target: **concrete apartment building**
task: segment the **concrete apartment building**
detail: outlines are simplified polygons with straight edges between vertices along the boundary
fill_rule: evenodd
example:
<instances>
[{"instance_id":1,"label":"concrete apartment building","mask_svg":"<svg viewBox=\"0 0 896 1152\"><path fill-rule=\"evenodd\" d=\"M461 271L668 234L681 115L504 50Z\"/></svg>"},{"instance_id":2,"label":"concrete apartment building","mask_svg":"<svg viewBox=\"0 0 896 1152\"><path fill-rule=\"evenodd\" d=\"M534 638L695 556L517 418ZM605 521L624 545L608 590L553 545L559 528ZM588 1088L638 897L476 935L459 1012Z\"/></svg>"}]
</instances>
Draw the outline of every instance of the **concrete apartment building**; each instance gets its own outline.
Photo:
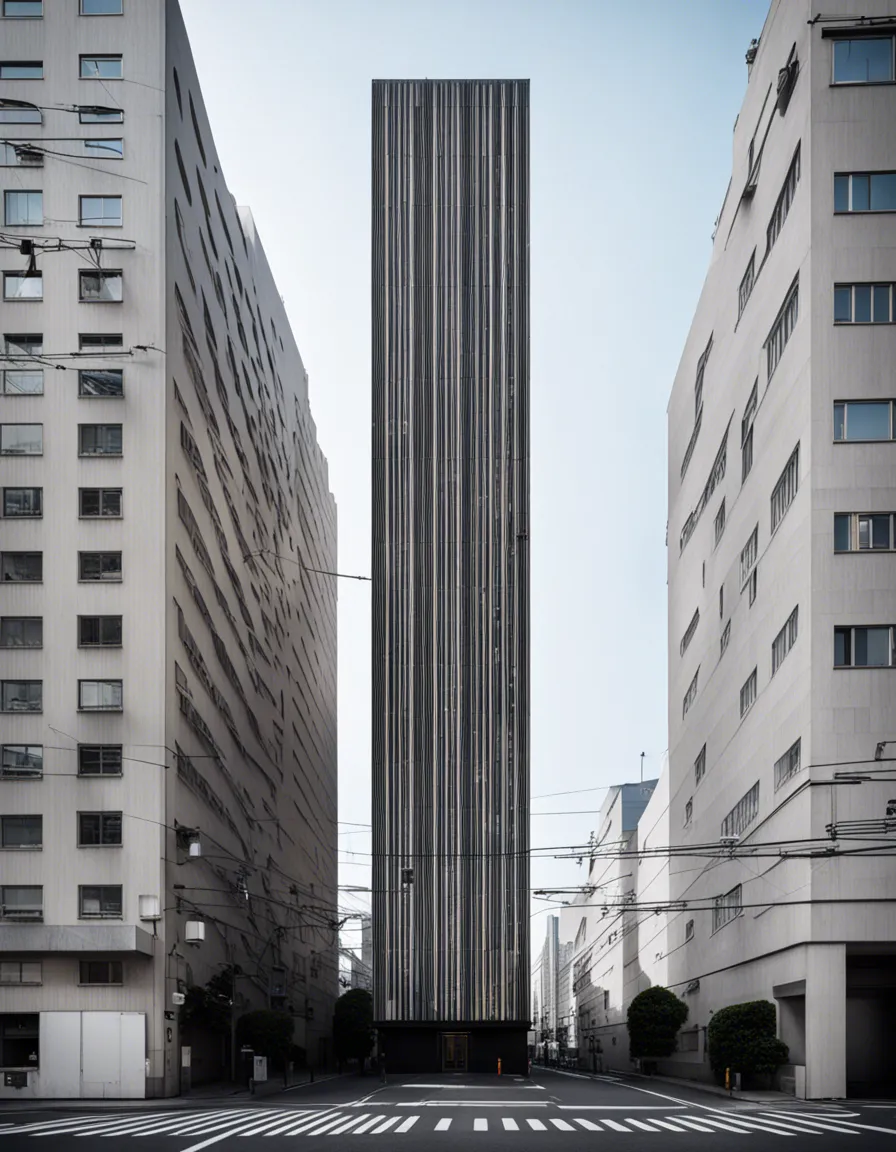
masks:
<instances>
[{"instance_id":1,"label":"concrete apartment building","mask_svg":"<svg viewBox=\"0 0 896 1152\"><path fill-rule=\"evenodd\" d=\"M178 1003L191 988L236 970L234 1014L267 1005L293 1012L296 1042L312 1061L324 1061L336 987L336 595L333 581L309 570L336 568L336 512L309 407L308 380L250 213L236 208L222 174L176 0L4 0L0 17L0 151L2 307L0 679L2 683L0 805L0 1097L159 1096L178 1093L188 1046L194 1080L227 1074L226 1038L182 1019Z\"/></svg>"},{"instance_id":2,"label":"concrete apartment building","mask_svg":"<svg viewBox=\"0 0 896 1152\"><path fill-rule=\"evenodd\" d=\"M529 385L529 96L528 81L375 81L373 87L372 210L372 465L373 581L372 702L374 1009L381 1044L394 1070L463 1071L526 1070L529 1017L529 561L528 389Z\"/></svg>"},{"instance_id":3,"label":"concrete apartment building","mask_svg":"<svg viewBox=\"0 0 896 1152\"><path fill-rule=\"evenodd\" d=\"M815 1098L877 1092L894 1073L891 1025L896 1009L896 872L892 859L849 854L883 836L892 783L882 782L896 751L894 527L896 483L893 365L896 354L896 119L893 114L896 18L885 0L843 0L833 9L817 0L774 0L759 40L748 52L749 82L733 137L733 173L716 227L711 262L669 402L669 715L671 839L682 846L719 845L719 852L697 872L693 858L672 860L670 898L688 902L668 925L668 983L688 999L691 1023L704 1027L719 1007L759 998L777 1002L779 1034L790 1047L790 1081L797 1092Z\"/></svg>"}]
</instances>

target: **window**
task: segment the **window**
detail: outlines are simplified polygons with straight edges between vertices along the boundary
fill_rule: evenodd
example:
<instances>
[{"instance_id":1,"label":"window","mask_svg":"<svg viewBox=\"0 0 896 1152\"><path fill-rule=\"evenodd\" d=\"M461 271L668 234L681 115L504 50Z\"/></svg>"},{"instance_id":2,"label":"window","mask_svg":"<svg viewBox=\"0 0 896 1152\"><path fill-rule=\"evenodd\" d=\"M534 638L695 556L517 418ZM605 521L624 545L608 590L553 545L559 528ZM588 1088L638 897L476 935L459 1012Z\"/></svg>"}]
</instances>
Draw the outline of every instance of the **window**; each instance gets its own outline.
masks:
<instances>
[{"instance_id":1,"label":"window","mask_svg":"<svg viewBox=\"0 0 896 1152\"><path fill-rule=\"evenodd\" d=\"M83 518L103 517L118 518L122 517L122 489L102 489L80 488L79 493L79 515Z\"/></svg>"},{"instance_id":2,"label":"window","mask_svg":"<svg viewBox=\"0 0 896 1152\"><path fill-rule=\"evenodd\" d=\"M834 442L853 441L881 441L893 439L891 412L892 406L891 400L857 401L834 402Z\"/></svg>"},{"instance_id":3,"label":"window","mask_svg":"<svg viewBox=\"0 0 896 1152\"><path fill-rule=\"evenodd\" d=\"M0 684L0 711L7 713L23 712L42 713L42 681L36 680L2 680Z\"/></svg>"},{"instance_id":4,"label":"window","mask_svg":"<svg viewBox=\"0 0 896 1152\"><path fill-rule=\"evenodd\" d=\"M800 177L800 145L798 144L771 216L767 229L767 254L771 251L783 227L793 202Z\"/></svg>"},{"instance_id":5,"label":"window","mask_svg":"<svg viewBox=\"0 0 896 1152\"><path fill-rule=\"evenodd\" d=\"M4 196L4 222L6 226L43 226L43 208L42 191L5 191Z\"/></svg>"},{"instance_id":6,"label":"window","mask_svg":"<svg viewBox=\"0 0 896 1152\"><path fill-rule=\"evenodd\" d=\"M120 582L122 578L122 552L79 552L79 562L78 577L80 581L109 581Z\"/></svg>"},{"instance_id":7,"label":"window","mask_svg":"<svg viewBox=\"0 0 896 1152\"><path fill-rule=\"evenodd\" d=\"M5 424L0 426L0 455L42 455L43 449L43 424Z\"/></svg>"},{"instance_id":8,"label":"window","mask_svg":"<svg viewBox=\"0 0 896 1152\"><path fill-rule=\"evenodd\" d=\"M0 107L0 124L42 124L42 112L38 107L19 100L13 107Z\"/></svg>"},{"instance_id":9,"label":"window","mask_svg":"<svg viewBox=\"0 0 896 1152\"><path fill-rule=\"evenodd\" d=\"M109 886L79 886L79 917L83 919L94 918L110 918L121 919L123 913L122 886L107 885Z\"/></svg>"},{"instance_id":10,"label":"window","mask_svg":"<svg viewBox=\"0 0 896 1152\"><path fill-rule=\"evenodd\" d=\"M892 626L869 626L867 627L836 627L834 631L834 667L889 667L894 665L894 643Z\"/></svg>"},{"instance_id":11,"label":"window","mask_svg":"<svg viewBox=\"0 0 896 1152\"><path fill-rule=\"evenodd\" d=\"M98 227L122 226L122 196L85 196L81 195L79 199L79 224L83 226Z\"/></svg>"},{"instance_id":12,"label":"window","mask_svg":"<svg viewBox=\"0 0 896 1152\"><path fill-rule=\"evenodd\" d=\"M38 518L42 516L42 488L3 488L3 516L7 518L17 517L22 518Z\"/></svg>"},{"instance_id":13,"label":"window","mask_svg":"<svg viewBox=\"0 0 896 1152\"><path fill-rule=\"evenodd\" d=\"M42 273L29 273L3 272L3 283L4 301L38 301L43 299L43 282Z\"/></svg>"},{"instance_id":14,"label":"window","mask_svg":"<svg viewBox=\"0 0 896 1152\"><path fill-rule=\"evenodd\" d=\"M730 643L731 629L731 620L729 619L724 628L720 638L720 659L723 657Z\"/></svg>"},{"instance_id":15,"label":"window","mask_svg":"<svg viewBox=\"0 0 896 1152\"><path fill-rule=\"evenodd\" d=\"M721 824L721 834L722 838L733 837L739 837L752 822L757 818L759 809L759 793L760 785L758 780L745 795L741 798Z\"/></svg>"},{"instance_id":16,"label":"window","mask_svg":"<svg viewBox=\"0 0 896 1152\"><path fill-rule=\"evenodd\" d=\"M83 424L79 426L79 456L122 456L122 424L87 425Z\"/></svg>"},{"instance_id":17,"label":"window","mask_svg":"<svg viewBox=\"0 0 896 1152\"><path fill-rule=\"evenodd\" d=\"M109 108L98 106L85 105L79 107L79 123L122 123L124 119L124 112L119 109Z\"/></svg>"},{"instance_id":18,"label":"window","mask_svg":"<svg viewBox=\"0 0 896 1152\"><path fill-rule=\"evenodd\" d=\"M896 211L896 172L885 172L836 174L834 178L834 213L883 212Z\"/></svg>"},{"instance_id":19,"label":"window","mask_svg":"<svg viewBox=\"0 0 896 1152\"><path fill-rule=\"evenodd\" d=\"M94 78L104 80L114 80L123 78L122 55L91 55L87 56L81 55L80 60L80 78Z\"/></svg>"},{"instance_id":20,"label":"window","mask_svg":"<svg viewBox=\"0 0 896 1152\"><path fill-rule=\"evenodd\" d=\"M724 585L721 585L719 591L719 617L721 620L724 616Z\"/></svg>"},{"instance_id":21,"label":"window","mask_svg":"<svg viewBox=\"0 0 896 1152\"><path fill-rule=\"evenodd\" d=\"M103 370L79 370L78 374L79 390L79 396L91 398L116 398L123 397L123 369L105 369Z\"/></svg>"},{"instance_id":22,"label":"window","mask_svg":"<svg viewBox=\"0 0 896 1152\"><path fill-rule=\"evenodd\" d=\"M43 0L3 0L3 16L9 18L39 18L43 16Z\"/></svg>"},{"instance_id":23,"label":"window","mask_svg":"<svg viewBox=\"0 0 896 1152\"><path fill-rule=\"evenodd\" d=\"M78 680L78 711L123 711L123 682L119 680Z\"/></svg>"},{"instance_id":24,"label":"window","mask_svg":"<svg viewBox=\"0 0 896 1152\"><path fill-rule=\"evenodd\" d=\"M694 763L695 786L700 783L705 774L706 766L706 744L704 743Z\"/></svg>"},{"instance_id":25,"label":"window","mask_svg":"<svg viewBox=\"0 0 896 1152\"><path fill-rule=\"evenodd\" d=\"M42 552L3 552L0 556L0 582L42 582Z\"/></svg>"},{"instance_id":26,"label":"window","mask_svg":"<svg viewBox=\"0 0 896 1152\"><path fill-rule=\"evenodd\" d=\"M699 622L700 616L699 609L697 609L694 614L690 622L680 643L680 654L683 656L695 634Z\"/></svg>"},{"instance_id":27,"label":"window","mask_svg":"<svg viewBox=\"0 0 896 1152\"><path fill-rule=\"evenodd\" d=\"M7 1069L33 1069L39 1067L39 1014L18 1014L0 1015L0 1067Z\"/></svg>"},{"instance_id":28,"label":"window","mask_svg":"<svg viewBox=\"0 0 896 1152\"><path fill-rule=\"evenodd\" d=\"M740 318L746 306L748 300L752 292L755 281L755 250L751 256L746 270L739 286L738 295L738 319Z\"/></svg>"},{"instance_id":29,"label":"window","mask_svg":"<svg viewBox=\"0 0 896 1152\"><path fill-rule=\"evenodd\" d=\"M91 352L116 351L123 349L123 334L83 333L79 335L79 350Z\"/></svg>"},{"instance_id":30,"label":"window","mask_svg":"<svg viewBox=\"0 0 896 1152\"><path fill-rule=\"evenodd\" d=\"M122 814L118 812L78 812L78 847L107 846L122 846Z\"/></svg>"},{"instance_id":31,"label":"window","mask_svg":"<svg viewBox=\"0 0 896 1152\"><path fill-rule=\"evenodd\" d=\"M92 158L110 160L118 160L123 159L123 138L94 138L81 141L84 155Z\"/></svg>"},{"instance_id":32,"label":"window","mask_svg":"<svg viewBox=\"0 0 896 1152\"><path fill-rule=\"evenodd\" d=\"M683 699L682 716L685 717L692 706L696 699L698 686L699 666L694 676Z\"/></svg>"},{"instance_id":33,"label":"window","mask_svg":"<svg viewBox=\"0 0 896 1152\"><path fill-rule=\"evenodd\" d=\"M892 82L894 78L894 37L889 36L833 40L833 84L860 84Z\"/></svg>"},{"instance_id":34,"label":"window","mask_svg":"<svg viewBox=\"0 0 896 1152\"><path fill-rule=\"evenodd\" d=\"M9 61L0 63L0 80L43 79L43 65L41 61Z\"/></svg>"},{"instance_id":35,"label":"window","mask_svg":"<svg viewBox=\"0 0 896 1152\"><path fill-rule=\"evenodd\" d=\"M41 778L43 774L43 747L39 745L19 745L7 744L0 749L0 779L24 780Z\"/></svg>"},{"instance_id":36,"label":"window","mask_svg":"<svg viewBox=\"0 0 896 1152\"><path fill-rule=\"evenodd\" d=\"M192 206L192 193L179 145L176 139L174 143L175 156L181 180L188 203Z\"/></svg>"},{"instance_id":37,"label":"window","mask_svg":"<svg viewBox=\"0 0 896 1152\"><path fill-rule=\"evenodd\" d=\"M785 624L775 638L772 644L772 675L773 677L795 643L798 635L798 605L791 614Z\"/></svg>"},{"instance_id":38,"label":"window","mask_svg":"<svg viewBox=\"0 0 896 1152\"><path fill-rule=\"evenodd\" d=\"M122 643L122 616L78 616L78 643L80 647L120 647Z\"/></svg>"},{"instance_id":39,"label":"window","mask_svg":"<svg viewBox=\"0 0 896 1152\"><path fill-rule=\"evenodd\" d=\"M680 552L682 552L693 535L700 518L714 491L725 477L727 462L727 445L728 429L727 426L715 458L713 466L697 505L687 518L680 534Z\"/></svg>"},{"instance_id":40,"label":"window","mask_svg":"<svg viewBox=\"0 0 896 1152\"><path fill-rule=\"evenodd\" d=\"M693 800L689 798L685 805L684 816L684 825L685 827L689 826L692 820L693 812Z\"/></svg>"},{"instance_id":41,"label":"window","mask_svg":"<svg viewBox=\"0 0 896 1152\"><path fill-rule=\"evenodd\" d=\"M740 713L742 719L752 707L755 702L757 695L757 669L754 669L740 690Z\"/></svg>"},{"instance_id":42,"label":"window","mask_svg":"<svg viewBox=\"0 0 896 1152\"><path fill-rule=\"evenodd\" d=\"M703 391L705 368L709 358L712 349L713 339L713 335L711 334L707 345L698 362L695 385L695 417L701 411L703 402Z\"/></svg>"},{"instance_id":43,"label":"window","mask_svg":"<svg viewBox=\"0 0 896 1152\"><path fill-rule=\"evenodd\" d=\"M33 849L42 847L42 815L5 815L0 818L0 846L4 849L16 848Z\"/></svg>"},{"instance_id":44,"label":"window","mask_svg":"<svg viewBox=\"0 0 896 1152\"><path fill-rule=\"evenodd\" d=\"M41 334L4 334L4 360L15 365L2 373L2 390L4 395L38 395L43 393L43 368L35 365L34 358L42 354L43 343Z\"/></svg>"},{"instance_id":45,"label":"window","mask_svg":"<svg viewBox=\"0 0 896 1152\"><path fill-rule=\"evenodd\" d=\"M747 402L742 419L741 433L742 455L742 484L744 483L753 466L753 427L758 406L758 379L754 384Z\"/></svg>"},{"instance_id":46,"label":"window","mask_svg":"<svg viewBox=\"0 0 896 1152\"><path fill-rule=\"evenodd\" d=\"M768 336L765 343L767 358L767 375L771 378L780 360L798 319L799 291L798 276L790 289Z\"/></svg>"},{"instance_id":47,"label":"window","mask_svg":"<svg viewBox=\"0 0 896 1152\"><path fill-rule=\"evenodd\" d=\"M121 15L123 11L123 0L81 0L80 11L82 15Z\"/></svg>"},{"instance_id":48,"label":"window","mask_svg":"<svg viewBox=\"0 0 896 1152\"><path fill-rule=\"evenodd\" d=\"M740 558L740 576L741 590L745 588L758 559L758 524L752 532L750 537L742 550Z\"/></svg>"},{"instance_id":49,"label":"window","mask_svg":"<svg viewBox=\"0 0 896 1152\"><path fill-rule=\"evenodd\" d=\"M188 92L189 107L194 133L204 167L207 167L207 159L192 97ZM223 223L223 214L222 216L222 225Z\"/></svg>"},{"instance_id":50,"label":"window","mask_svg":"<svg viewBox=\"0 0 896 1152\"><path fill-rule=\"evenodd\" d=\"M724 532L726 520L726 507L724 497L714 520L714 546L717 546Z\"/></svg>"},{"instance_id":51,"label":"window","mask_svg":"<svg viewBox=\"0 0 896 1152\"><path fill-rule=\"evenodd\" d=\"M0 648L42 648L43 634L43 617L15 617L5 616L0 619Z\"/></svg>"},{"instance_id":52,"label":"window","mask_svg":"<svg viewBox=\"0 0 896 1152\"><path fill-rule=\"evenodd\" d=\"M695 928L695 924L693 919L686 921L685 934L685 938L686 942L691 940L694 938Z\"/></svg>"},{"instance_id":53,"label":"window","mask_svg":"<svg viewBox=\"0 0 896 1152\"><path fill-rule=\"evenodd\" d=\"M776 791L801 770L801 740L797 739L793 745L774 763L774 787Z\"/></svg>"},{"instance_id":54,"label":"window","mask_svg":"<svg viewBox=\"0 0 896 1152\"><path fill-rule=\"evenodd\" d=\"M742 913L742 886L738 885L727 893L715 898L713 910L713 932L717 931L736 918Z\"/></svg>"},{"instance_id":55,"label":"window","mask_svg":"<svg viewBox=\"0 0 896 1152\"><path fill-rule=\"evenodd\" d=\"M770 500L771 512L771 532L774 533L793 501L798 490L799 482L799 444L797 444L772 492Z\"/></svg>"},{"instance_id":56,"label":"window","mask_svg":"<svg viewBox=\"0 0 896 1152\"><path fill-rule=\"evenodd\" d=\"M834 552L869 550L892 550L894 546L893 514L889 513L866 514L858 513L849 513L834 515Z\"/></svg>"},{"instance_id":57,"label":"window","mask_svg":"<svg viewBox=\"0 0 896 1152\"><path fill-rule=\"evenodd\" d=\"M79 962L79 982L83 985L123 985L123 963L119 960L92 960Z\"/></svg>"},{"instance_id":58,"label":"window","mask_svg":"<svg viewBox=\"0 0 896 1152\"><path fill-rule=\"evenodd\" d=\"M80 269L79 274L79 298L81 302L121 302L123 298L123 277L121 270L88 270Z\"/></svg>"},{"instance_id":59,"label":"window","mask_svg":"<svg viewBox=\"0 0 896 1152\"><path fill-rule=\"evenodd\" d=\"M894 322L893 301L893 284L889 283L875 284L864 283L860 284L836 284L834 288L834 324L885 324Z\"/></svg>"},{"instance_id":60,"label":"window","mask_svg":"<svg viewBox=\"0 0 896 1152\"><path fill-rule=\"evenodd\" d=\"M27 984L38 985L42 983L42 966L41 961L2 960L0 964L0 985L20 985Z\"/></svg>"},{"instance_id":61,"label":"window","mask_svg":"<svg viewBox=\"0 0 896 1152\"><path fill-rule=\"evenodd\" d=\"M8 920L41 920L43 916L43 886L2 885L0 889L0 918Z\"/></svg>"},{"instance_id":62,"label":"window","mask_svg":"<svg viewBox=\"0 0 896 1152\"><path fill-rule=\"evenodd\" d=\"M122 776L122 745L78 745L78 775L83 777L90 776Z\"/></svg>"},{"instance_id":63,"label":"window","mask_svg":"<svg viewBox=\"0 0 896 1152\"><path fill-rule=\"evenodd\" d=\"M0 143L0 166L7 167L20 167L39 168L43 167L44 155L38 148L23 141L22 143L10 142Z\"/></svg>"}]
</instances>

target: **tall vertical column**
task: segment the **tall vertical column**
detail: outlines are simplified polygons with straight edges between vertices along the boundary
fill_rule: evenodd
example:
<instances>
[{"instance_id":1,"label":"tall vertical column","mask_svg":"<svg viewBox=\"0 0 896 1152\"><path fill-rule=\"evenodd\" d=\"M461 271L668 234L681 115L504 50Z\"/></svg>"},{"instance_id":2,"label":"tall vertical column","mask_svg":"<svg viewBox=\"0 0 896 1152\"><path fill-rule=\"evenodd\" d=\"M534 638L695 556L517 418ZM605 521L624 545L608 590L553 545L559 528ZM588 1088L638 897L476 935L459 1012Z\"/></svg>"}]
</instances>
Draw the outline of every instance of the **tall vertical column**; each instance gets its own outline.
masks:
<instances>
[{"instance_id":1,"label":"tall vertical column","mask_svg":"<svg viewBox=\"0 0 896 1152\"><path fill-rule=\"evenodd\" d=\"M841 944L811 944L807 949L806 986L806 1094L809 1099L846 1098L846 947Z\"/></svg>"}]
</instances>

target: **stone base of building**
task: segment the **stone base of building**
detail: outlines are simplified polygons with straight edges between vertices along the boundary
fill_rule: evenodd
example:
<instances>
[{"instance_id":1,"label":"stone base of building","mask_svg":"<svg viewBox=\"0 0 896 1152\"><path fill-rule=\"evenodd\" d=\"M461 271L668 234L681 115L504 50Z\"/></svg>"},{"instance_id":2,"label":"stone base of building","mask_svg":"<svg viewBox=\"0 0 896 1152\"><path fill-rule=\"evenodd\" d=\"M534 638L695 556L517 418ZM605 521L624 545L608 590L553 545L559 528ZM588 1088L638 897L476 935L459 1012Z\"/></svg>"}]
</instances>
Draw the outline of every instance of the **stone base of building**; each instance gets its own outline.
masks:
<instances>
[{"instance_id":1,"label":"stone base of building","mask_svg":"<svg viewBox=\"0 0 896 1152\"><path fill-rule=\"evenodd\" d=\"M528 1067L527 1037L529 1021L520 1021L493 1023L485 1022L377 1022L380 1053L384 1053L387 1073L433 1073L444 1072L497 1074L500 1066L501 1074L526 1074Z\"/></svg>"}]
</instances>

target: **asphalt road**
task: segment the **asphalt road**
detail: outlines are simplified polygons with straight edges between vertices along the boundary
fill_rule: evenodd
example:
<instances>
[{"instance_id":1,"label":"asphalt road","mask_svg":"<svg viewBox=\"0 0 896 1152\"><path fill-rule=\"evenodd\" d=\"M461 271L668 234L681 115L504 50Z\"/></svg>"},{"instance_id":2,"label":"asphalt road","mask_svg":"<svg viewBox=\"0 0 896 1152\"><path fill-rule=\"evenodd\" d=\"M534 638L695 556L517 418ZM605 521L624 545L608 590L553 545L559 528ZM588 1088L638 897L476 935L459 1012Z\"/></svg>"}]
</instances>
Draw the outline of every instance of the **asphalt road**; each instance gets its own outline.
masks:
<instances>
[{"instance_id":1,"label":"asphalt road","mask_svg":"<svg viewBox=\"0 0 896 1152\"><path fill-rule=\"evenodd\" d=\"M819 1152L854 1146L857 1136L861 1142L855 1152L896 1149L896 1102L841 1105L802 1104L757 1105L649 1080L609 1076L595 1079L537 1069L532 1078L459 1076L392 1077L385 1087L374 1078L345 1077L260 1099L229 1104L207 1101L80 1106L76 1104L32 1105L22 1101L0 1106L0 1152L34 1152L36 1139L52 1152L84 1152L83 1137L93 1138L88 1147L95 1150L101 1137L104 1152L134 1152L134 1138L145 1152L197 1152L210 1147L219 1152L283 1152L284 1148L344 1150L358 1147L356 1136L367 1136L382 1148L421 1152L488 1152L552 1152L565 1148L640 1152L645 1149L695 1152L702 1143L709 1152L742 1145L744 1137L757 1137L760 1151L776 1140L796 1140L788 1149L814 1148L820 1136Z\"/></svg>"}]
</instances>

